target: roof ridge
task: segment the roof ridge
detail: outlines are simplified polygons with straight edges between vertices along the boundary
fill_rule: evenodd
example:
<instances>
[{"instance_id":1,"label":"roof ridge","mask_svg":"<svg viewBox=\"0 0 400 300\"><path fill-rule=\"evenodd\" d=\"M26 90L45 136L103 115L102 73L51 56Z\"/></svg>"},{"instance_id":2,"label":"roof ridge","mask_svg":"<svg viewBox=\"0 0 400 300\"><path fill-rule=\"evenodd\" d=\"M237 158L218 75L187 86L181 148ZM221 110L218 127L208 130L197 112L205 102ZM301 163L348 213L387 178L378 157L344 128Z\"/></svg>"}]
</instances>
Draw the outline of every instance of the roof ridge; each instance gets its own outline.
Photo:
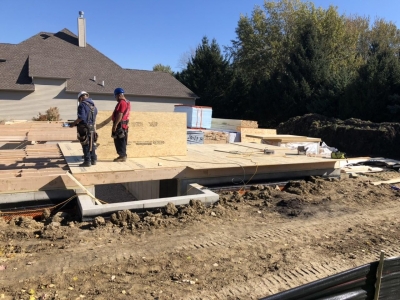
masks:
<instances>
[{"instance_id":1,"label":"roof ridge","mask_svg":"<svg viewBox=\"0 0 400 300\"><path fill-rule=\"evenodd\" d=\"M78 38L78 36L76 35L71 31L67 28L63 28L63 29L57 32L57 33L62 32L73 35L74 37Z\"/></svg>"}]
</instances>

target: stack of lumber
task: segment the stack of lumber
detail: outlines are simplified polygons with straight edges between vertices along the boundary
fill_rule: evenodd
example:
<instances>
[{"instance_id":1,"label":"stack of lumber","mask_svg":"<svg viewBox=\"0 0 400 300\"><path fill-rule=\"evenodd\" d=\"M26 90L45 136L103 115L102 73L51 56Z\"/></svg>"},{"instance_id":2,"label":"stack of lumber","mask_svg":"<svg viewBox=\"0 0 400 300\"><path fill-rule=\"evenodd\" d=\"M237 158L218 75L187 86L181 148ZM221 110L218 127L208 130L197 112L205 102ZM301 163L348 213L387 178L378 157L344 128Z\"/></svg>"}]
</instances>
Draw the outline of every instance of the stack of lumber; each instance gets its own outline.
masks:
<instances>
[{"instance_id":1,"label":"stack of lumber","mask_svg":"<svg viewBox=\"0 0 400 300\"><path fill-rule=\"evenodd\" d=\"M211 123L211 128L216 130L218 129L223 130L238 131L240 132L242 128L258 128L258 122L256 121L246 120L226 119L212 118Z\"/></svg>"},{"instance_id":2,"label":"stack of lumber","mask_svg":"<svg viewBox=\"0 0 400 300\"><path fill-rule=\"evenodd\" d=\"M225 144L229 142L229 133L225 132L209 130L203 130L204 134L204 144Z\"/></svg>"},{"instance_id":3,"label":"stack of lumber","mask_svg":"<svg viewBox=\"0 0 400 300\"><path fill-rule=\"evenodd\" d=\"M258 122L250 120L223 119L216 118L212 118L211 123L211 129L207 131L204 131L204 144L218 144L234 142L240 142L240 132L247 129L254 129L258 128Z\"/></svg>"},{"instance_id":4,"label":"stack of lumber","mask_svg":"<svg viewBox=\"0 0 400 300\"><path fill-rule=\"evenodd\" d=\"M0 125L0 141L26 141L24 140L33 141L73 141L77 140L76 132L76 128L62 127L63 122L59 121L54 121L50 122L46 121L28 121L24 122L8 122L5 124Z\"/></svg>"},{"instance_id":5,"label":"stack of lumber","mask_svg":"<svg viewBox=\"0 0 400 300\"><path fill-rule=\"evenodd\" d=\"M18 141L22 141L26 140L27 136L27 131L23 130L16 130L11 128L7 128L12 130L2 130L6 128L3 127L5 125L0 125L0 141L8 142L7 141L13 142Z\"/></svg>"},{"instance_id":6,"label":"stack of lumber","mask_svg":"<svg viewBox=\"0 0 400 300\"><path fill-rule=\"evenodd\" d=\"M13 142L18 141L22 141L26 140L27 136L28 130L25 126L19 126L19 124L12 124L8 125L4 124L0 124L0 141L8 141Z\"/></svg>"},{"instance_id":7,"label":"stack of lumber","mask_svg":"<svg viewBox=\"0 0 400 300\"><path fill-rule=\"evenodd\" d=\"M163 156L182 156L187 154L187 141L186 114L170 112L131 112L130 117L128 139L127 154L129 158ZM112 127L112 123L111 119L112 111L103 111L98 113L96 121L96 126L99 137L97 143L97 154L100 159L111 159L117 157L113 138L111 137Z\"/></svg>"}]
</instances>

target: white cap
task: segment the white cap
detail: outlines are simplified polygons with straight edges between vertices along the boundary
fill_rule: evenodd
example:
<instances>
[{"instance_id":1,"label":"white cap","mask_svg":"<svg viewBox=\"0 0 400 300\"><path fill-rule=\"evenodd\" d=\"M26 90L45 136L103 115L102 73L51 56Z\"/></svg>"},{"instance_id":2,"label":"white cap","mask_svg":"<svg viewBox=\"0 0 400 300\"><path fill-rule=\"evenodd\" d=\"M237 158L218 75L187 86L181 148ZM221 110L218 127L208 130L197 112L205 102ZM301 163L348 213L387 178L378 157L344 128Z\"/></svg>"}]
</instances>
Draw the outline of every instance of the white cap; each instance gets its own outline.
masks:
<instances>
[{"instance_id":1,"label":"white cap","mask_svg":"<svg viewBox=\"0 0 400 300\"><path fill-rule=\"evenodd\" d=\"M82 95L86 95L85 94L89 96L89 95L90 94L85 91L81 91L78 95L78 101L79 99Z\"/></svg>"}]
</instances>

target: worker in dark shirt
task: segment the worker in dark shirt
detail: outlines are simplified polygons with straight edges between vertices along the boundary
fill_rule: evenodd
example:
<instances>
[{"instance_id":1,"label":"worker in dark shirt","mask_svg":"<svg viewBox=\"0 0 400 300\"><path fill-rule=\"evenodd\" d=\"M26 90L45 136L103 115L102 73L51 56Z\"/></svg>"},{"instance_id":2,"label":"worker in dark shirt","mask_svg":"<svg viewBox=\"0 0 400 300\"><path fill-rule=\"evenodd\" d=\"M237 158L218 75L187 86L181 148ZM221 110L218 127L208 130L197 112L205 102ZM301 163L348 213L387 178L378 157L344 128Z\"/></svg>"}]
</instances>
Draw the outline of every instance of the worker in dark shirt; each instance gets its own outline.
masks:
<instances>
[{"instance_id":1,"label":"worker in dark shirt","mask_svg":"<svg viewBox=\"0 0 400 300\"><path fill-rule=\"evenodd\" d=\"M77 131L78 139L82 146L84 162L78 166L83 167L89 167L92 165L96 165L97 159L96 151L96 147L95 143L97 139L97 134L95 131L96 118L97 114L97 109L92 99L90 98L88 93L82 90L78 95L79 106L77 112L78 115L76 120L69 125L72 127L77 125Z\"/></svg>"}]
</instances>

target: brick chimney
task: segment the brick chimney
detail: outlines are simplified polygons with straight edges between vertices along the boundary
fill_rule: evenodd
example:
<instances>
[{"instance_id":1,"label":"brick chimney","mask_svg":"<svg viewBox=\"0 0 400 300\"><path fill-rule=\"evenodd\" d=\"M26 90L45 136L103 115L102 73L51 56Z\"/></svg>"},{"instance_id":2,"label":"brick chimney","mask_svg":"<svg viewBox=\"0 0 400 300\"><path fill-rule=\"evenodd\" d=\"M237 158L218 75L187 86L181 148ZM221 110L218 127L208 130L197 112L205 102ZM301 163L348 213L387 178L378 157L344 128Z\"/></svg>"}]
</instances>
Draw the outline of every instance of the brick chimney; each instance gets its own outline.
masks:
<instances>
[{"instance_id":1,"label":"brick chimney","mask_svg":"<svg viewBox=\"0 0 400 300\"><path fill-rule=\"evenodd\" d=\"M84 13L83 11L79 11L78 24L78 43L79 47L86 47L86 21L84 17L83 18Z\"/></svg>"}]
</instances>

